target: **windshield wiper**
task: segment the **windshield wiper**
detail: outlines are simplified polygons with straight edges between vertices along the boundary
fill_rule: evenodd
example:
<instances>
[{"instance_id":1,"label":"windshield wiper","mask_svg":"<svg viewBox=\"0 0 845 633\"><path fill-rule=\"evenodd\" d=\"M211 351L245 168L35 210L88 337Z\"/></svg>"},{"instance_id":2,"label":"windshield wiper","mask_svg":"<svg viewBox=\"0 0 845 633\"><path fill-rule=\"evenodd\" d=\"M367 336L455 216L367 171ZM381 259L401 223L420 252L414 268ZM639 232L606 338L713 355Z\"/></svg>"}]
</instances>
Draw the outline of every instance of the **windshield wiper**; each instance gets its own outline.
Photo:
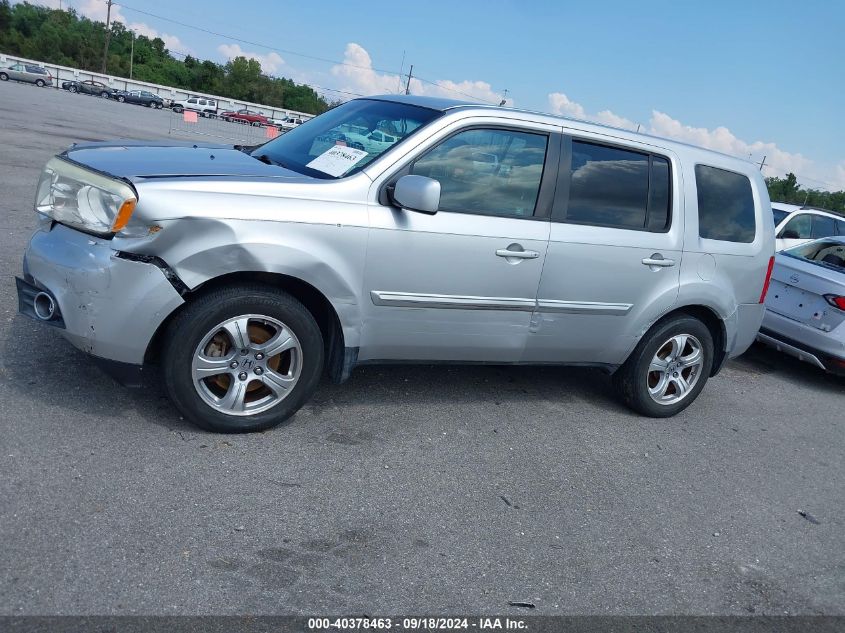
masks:
<instances>
[{"instance_id":1,"label":"windshield wiper","mask_svg":"<svg viewBox=\"0 0 845 633\"><path fill-rule=\"evenodd\" d=\"M270 165L278 166L287 169L291 169L288 165L280 161L273 159L266 154L261 154L257 156L251 154L251 156L264 163Z\"/></svg>"}]
</instances>

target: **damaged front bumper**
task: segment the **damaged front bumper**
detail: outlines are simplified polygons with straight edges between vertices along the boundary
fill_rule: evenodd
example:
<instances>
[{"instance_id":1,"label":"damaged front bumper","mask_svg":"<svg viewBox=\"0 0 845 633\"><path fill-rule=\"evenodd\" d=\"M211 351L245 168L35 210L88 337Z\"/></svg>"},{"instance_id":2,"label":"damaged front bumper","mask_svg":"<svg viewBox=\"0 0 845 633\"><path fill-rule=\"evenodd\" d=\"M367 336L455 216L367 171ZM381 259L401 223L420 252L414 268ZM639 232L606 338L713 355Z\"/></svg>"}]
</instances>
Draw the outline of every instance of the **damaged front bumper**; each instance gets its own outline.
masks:
<instances>
[{"instance_id":1,"label":"damaged front bumper","mask_svg":"<svg viewBox=\"0 0 845 633\"><path fill-rule=\"evenodd\" d=\"M92 236L56 223L50 229L40 229L34 234L24 255L23 278L17 280L20 313L57 328L74 346L91 355L109 372L126 384L136 383L150 342L161 324L183 301L182 296L159 262L130 259L113 250L110 240Z\"/></svg>"}]
</instances>

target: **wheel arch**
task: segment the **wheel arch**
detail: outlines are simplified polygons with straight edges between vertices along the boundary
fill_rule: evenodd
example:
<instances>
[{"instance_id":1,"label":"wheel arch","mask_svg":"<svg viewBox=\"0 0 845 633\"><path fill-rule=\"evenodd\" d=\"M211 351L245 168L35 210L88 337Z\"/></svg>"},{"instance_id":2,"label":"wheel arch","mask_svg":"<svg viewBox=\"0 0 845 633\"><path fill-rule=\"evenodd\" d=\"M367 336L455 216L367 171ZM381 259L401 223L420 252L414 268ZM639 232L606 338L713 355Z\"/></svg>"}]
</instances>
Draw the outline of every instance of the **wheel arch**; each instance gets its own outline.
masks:
<instances>
[{"instance_id":1,"label":"wheel arch","mask_svg":"<svg viewBox=\"0 0 845 633\"><path fill-rule=\"evenodd\" d=\"M165 318L159 326L148 344L145 355L145 362L154 362L158 359L167 327L180 312L195 299L221 287L232 286L249 283L259 283L275 289L282 290L300 301L315 319L323 337L325 348L326 370L330 378L337 383L344 382L349 376L357 360L357 348L347 348L342 326L338 312L326 295L313 285L296 277L280 273L257 271L242 271L219 275L190 290L186 290L183 294L184 303Z\"/></svg>"},{"instance_id":2,"label":"wheel arch","mask_svg":"<svg viewBox=\"0 0 845 633\"><path fill-rule=\"evenodd\" d=\"M725 322L714 308L700 304L691 304L682 306L677 306L662 316L654 325L658 324L675 316L686 315L695 318L704 323L710 332L713 339L714 355L710 376L714 376L719 372L727 357L727 346L728 336Z\"/></svg>"}]
</instances>

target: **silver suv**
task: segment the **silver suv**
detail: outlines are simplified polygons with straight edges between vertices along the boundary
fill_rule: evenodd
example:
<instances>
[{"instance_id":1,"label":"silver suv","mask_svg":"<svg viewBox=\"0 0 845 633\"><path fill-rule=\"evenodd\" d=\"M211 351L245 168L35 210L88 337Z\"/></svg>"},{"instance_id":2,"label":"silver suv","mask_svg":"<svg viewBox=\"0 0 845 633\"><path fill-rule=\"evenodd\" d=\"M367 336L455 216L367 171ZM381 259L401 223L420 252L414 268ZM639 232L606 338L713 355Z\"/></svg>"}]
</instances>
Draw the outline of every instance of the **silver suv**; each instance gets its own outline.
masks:
<instances>
[{"instance_id":1,"label":"silver suv","mask_svg":"<svg viewBox=\"0 0 845 633\"><path fill-rule=\"evenodd\" d=\"M388 96L350 101L257 148L124 142L77 145L49 161L38 184L35 208L42 220L27 249L18 286L21 312L53 326L128 384L138 384L146 363L160 363L168 392L179 409L196 424L215 431L252 431L274 426L293 415L311 396L324 372L335 381L345 381L357 364L404 362L567 364L599 367L610 373L623 401L644 415L666 417L687 407L728 358L741 354L753 341L761 323L774 246L773 217L763 178L752 163L671 141L541 114L429 98ZM393 142L354 147L351 140L376 133Z\"/></svg>"}]
</instances>

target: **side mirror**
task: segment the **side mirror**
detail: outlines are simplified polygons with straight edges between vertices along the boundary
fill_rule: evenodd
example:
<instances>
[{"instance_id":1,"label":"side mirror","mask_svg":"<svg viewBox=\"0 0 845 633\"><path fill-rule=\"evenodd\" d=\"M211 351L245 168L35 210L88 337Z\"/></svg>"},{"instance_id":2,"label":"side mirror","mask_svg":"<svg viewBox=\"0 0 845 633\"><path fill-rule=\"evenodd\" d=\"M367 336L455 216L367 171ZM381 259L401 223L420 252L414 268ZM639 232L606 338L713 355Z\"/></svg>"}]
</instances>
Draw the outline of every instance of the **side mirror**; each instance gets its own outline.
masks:
<instances>
[{"instance_id":1,"label":"side mirror","mask_svg":"<svg viewBox=\"0 0 845 633\"><path fill-rule=\"evenodd\" d=\"M781 239L800 239L799 233L795 230L784 230L781 234Z\"/></svg>"},{"instance_id":2,"label":"side mirror","mask_svg":"<svg viewBox=\"0 0 845 633\"><path fill-rule=\"evenodd\" d=\"M432 215L437 212L440 202L441 186L438 181L427 177L416 175L404 175L397 181L392 194L393 201L402 208Z\"/></svg>"}]
</instances>

